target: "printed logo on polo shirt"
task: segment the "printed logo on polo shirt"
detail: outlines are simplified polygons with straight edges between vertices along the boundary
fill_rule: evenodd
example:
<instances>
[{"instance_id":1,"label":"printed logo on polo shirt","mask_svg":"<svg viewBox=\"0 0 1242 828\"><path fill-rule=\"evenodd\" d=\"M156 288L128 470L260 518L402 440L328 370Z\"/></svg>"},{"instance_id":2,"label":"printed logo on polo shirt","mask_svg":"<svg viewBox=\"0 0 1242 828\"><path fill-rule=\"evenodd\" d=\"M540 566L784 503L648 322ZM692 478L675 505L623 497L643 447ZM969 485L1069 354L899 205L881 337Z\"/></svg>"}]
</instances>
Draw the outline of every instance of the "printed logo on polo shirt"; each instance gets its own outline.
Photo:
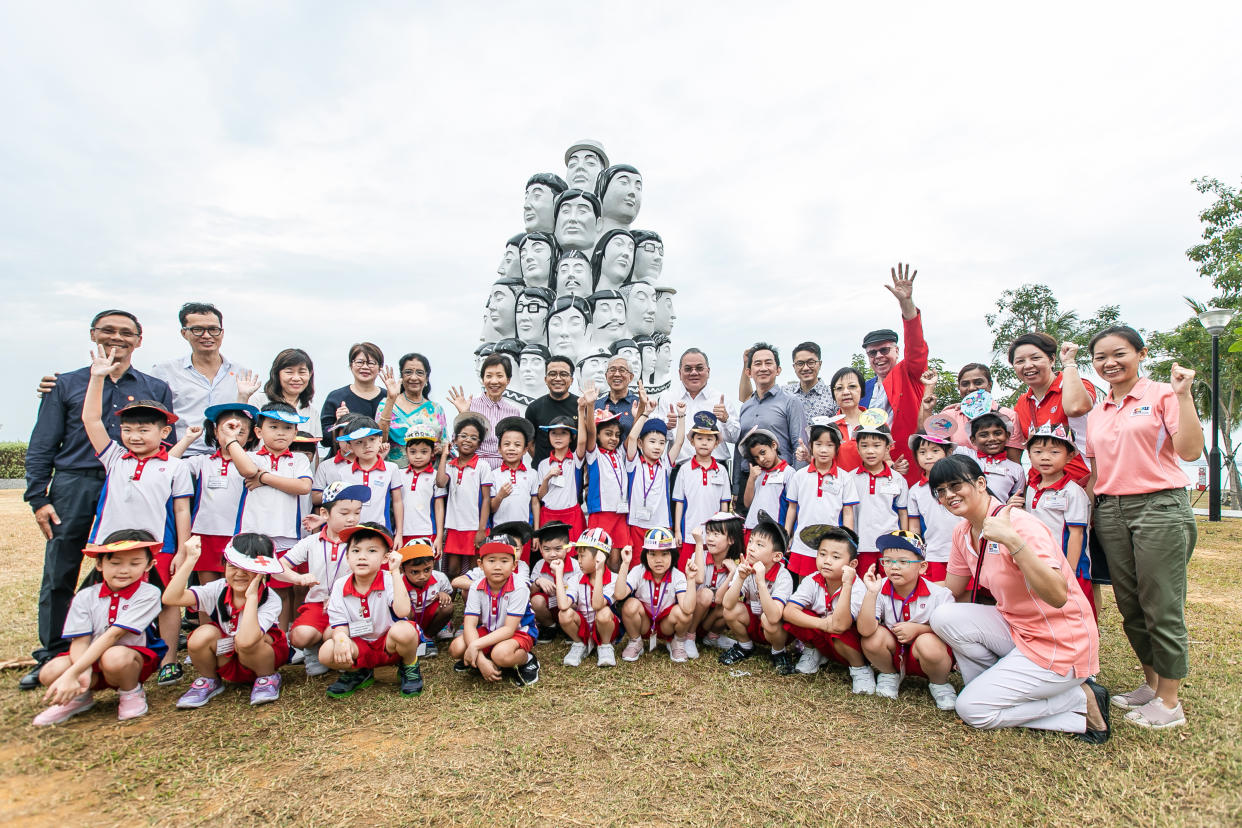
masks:
<instances>
[{"instance_id":1,"label":"printed logo on polo shirt","mask_svg":"<svg viewBox=\"0 0 1242 828\"><path fill-rule=\"evenodd\" d=\"M1057 409L1057 405L1053 405L1050 409L1050 413L1056 413Z\"/></svg>"},{"instance_id":2,"label":"printed logo on polo shirt","mask_svg":"<svg viewBox=\"0 0 1242 828\"><path fill-rule=\"evenodd\" d=\"M1152 406L1148 404L1148 405L1137 406L1130 411L1130 416L1150 416L1152 413Z\"/></svg>"}]
</instances>

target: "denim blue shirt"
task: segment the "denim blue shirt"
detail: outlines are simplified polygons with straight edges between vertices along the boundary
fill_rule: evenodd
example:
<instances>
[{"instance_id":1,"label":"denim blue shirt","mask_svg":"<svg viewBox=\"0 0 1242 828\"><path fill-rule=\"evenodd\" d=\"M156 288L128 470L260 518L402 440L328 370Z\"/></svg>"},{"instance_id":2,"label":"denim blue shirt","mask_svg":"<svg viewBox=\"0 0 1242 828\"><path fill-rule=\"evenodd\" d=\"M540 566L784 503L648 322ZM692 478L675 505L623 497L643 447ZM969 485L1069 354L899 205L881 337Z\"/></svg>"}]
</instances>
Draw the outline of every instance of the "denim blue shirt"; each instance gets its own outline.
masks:
<instances>
[{"instance_id":1,"label":"denim blue shirt","mask_svg":"<svg viewBox=\"0 0 1242 828\"><path fill-rule=\"evenodd\" d=\"M613 402L610 392L595 400L595 409L606 409L611 412L618 414L618 419L621 429L621 438L623 447L634 422L633 405L639 399L636 393L630 391L621 401Z\"/></svg>"}]
</instances>

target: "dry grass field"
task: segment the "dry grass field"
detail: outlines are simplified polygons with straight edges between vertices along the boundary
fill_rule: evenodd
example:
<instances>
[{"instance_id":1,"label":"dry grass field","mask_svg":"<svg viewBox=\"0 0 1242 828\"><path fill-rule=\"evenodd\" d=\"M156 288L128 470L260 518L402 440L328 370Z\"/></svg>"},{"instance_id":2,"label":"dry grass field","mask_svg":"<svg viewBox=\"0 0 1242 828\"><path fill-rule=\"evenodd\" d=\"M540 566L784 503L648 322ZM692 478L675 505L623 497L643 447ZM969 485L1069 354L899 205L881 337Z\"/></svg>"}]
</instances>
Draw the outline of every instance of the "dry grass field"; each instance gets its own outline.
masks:
<instances>
[{"instance_id":1,"label":"dry grass field","mask_svg":"<svg viewBox=\"0 0 1242 828\"><path fill-rule=\"evenodd\" d=\"M897 702L851 696L843 672L779 679L762 657L740 665L750 675L734 676L707 651L699 662L673 666L662 652L611 670L561 667L564 642L537 649L545 668L537 687L488 686L452 672L447 654L423 663L428 690L417 700L397 697L393 669L381 670L376 685L343 702L323 696L331 676L307 680L299 667L287 667L281 701L252 711L242 690L231 690L200 711L176 711L172 704L186 686L148 689L151 713L131 723L117 724L114 694L102 694L95 710L61 728L35 729L28 723L39 708L39 694L17 691L18 669L0 674L0 823L29 825L130 824L292 824L685 825L690 824L879 825L1237 825L1242 819L1242 522L1204 525L1192 564L1189 606L1193 670L1183 694L1190 725L1170 732L1147 732L1117 721L1113 741L1096 749L1050 733L973 731L934 708L921 682L908 680ZM22 658L33 646L42 542L18 491L0 491L0 660ZM1139 678L1108 595L1102 622L1104 684L1128 688Z\"/></svg>"}]
</instances>

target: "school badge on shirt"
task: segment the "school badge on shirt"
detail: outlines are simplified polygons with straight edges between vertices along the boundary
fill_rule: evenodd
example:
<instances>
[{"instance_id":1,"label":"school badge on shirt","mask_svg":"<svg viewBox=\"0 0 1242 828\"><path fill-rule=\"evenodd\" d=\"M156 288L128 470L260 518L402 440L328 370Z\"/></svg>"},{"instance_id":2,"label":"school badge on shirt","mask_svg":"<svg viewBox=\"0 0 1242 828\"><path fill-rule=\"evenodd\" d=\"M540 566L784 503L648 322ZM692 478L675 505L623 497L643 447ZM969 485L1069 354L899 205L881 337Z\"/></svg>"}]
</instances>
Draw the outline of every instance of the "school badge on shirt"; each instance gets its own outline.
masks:
<instances>
[{"instance_id":1,"label":"school badge on shirt","mask_svg":"<svg viewBox=\"0 0 1242 828\"><path fill-rule=\"evenodd\" d=\"M1131 417L1140 416L1152 416L1152 405L1145 405L1137 406L1131 410L1130 415Z\"/></svg>"}]
</instances>

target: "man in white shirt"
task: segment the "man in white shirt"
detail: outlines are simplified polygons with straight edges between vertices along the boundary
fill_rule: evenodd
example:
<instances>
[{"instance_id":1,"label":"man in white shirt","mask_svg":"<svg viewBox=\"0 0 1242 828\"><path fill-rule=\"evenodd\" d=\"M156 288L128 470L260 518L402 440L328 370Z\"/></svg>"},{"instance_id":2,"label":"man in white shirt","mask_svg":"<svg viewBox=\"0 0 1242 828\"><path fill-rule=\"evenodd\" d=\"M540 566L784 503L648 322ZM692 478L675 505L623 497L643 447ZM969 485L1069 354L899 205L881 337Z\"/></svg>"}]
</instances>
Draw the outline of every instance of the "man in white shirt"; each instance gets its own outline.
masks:
<instances>
[{"instance_id":1,"label":"man in white shirt","mask_svg":"<svg viewBox=\"0 0 1242 828\"><path fill-rule=\"evenodd\" d=\"M724 394L717 389L707 386L710 375L710 364L708 358L700 349L691 347L683 353L679 361L679 382L675 382L660 398L660 411L666 411L678 402L686 402L686 415L692 422L695 412L708 411L713 413L721 430L721 439L711 455L721 462L727 462L730 456L730 448L725 444L737 442L738 436L738 406L736 402L727 400ZM690 441L686 439L678 457L673 460L674 466L688 460L694 453Z\"/></svg>"}]
</instances>

